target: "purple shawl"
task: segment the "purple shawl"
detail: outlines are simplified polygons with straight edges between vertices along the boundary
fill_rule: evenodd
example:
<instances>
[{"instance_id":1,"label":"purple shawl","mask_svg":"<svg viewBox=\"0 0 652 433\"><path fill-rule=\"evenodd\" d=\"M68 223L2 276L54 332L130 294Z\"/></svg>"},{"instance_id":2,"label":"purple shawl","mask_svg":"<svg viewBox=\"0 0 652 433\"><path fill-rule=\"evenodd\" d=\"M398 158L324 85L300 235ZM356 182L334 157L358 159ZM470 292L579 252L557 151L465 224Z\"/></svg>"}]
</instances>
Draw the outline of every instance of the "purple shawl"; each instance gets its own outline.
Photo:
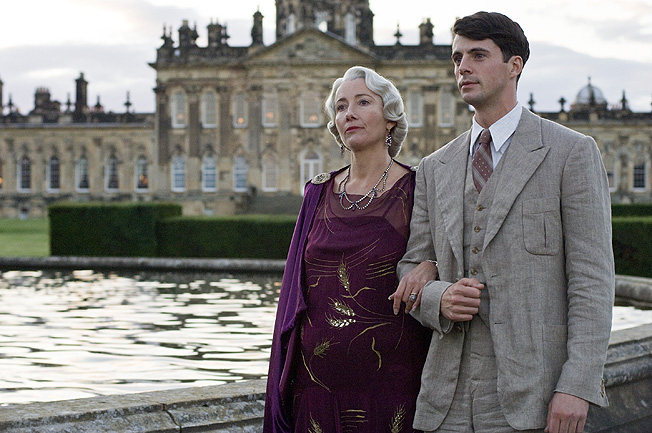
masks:
<instances>
[{"instance_id":1,"label":"purple shawl","mask_svg":"<svg viewBox=\"0 0 652 433\"><path fill-rule=\"evenodd\" d=\"M289 382L292 378L294 353L297 342L298 332L298 324L300 316L307 308L302 290L303 258L307 237L312 225L313 218L325 184L315 184L308 182L305 187L303 202L298 217L289 249L279 297L270 358L267 386L263 433L288 433L292 431L292 413L286 413L287 405L283 403L289 401L291 388Z\"/></svg>"}]
</instances>

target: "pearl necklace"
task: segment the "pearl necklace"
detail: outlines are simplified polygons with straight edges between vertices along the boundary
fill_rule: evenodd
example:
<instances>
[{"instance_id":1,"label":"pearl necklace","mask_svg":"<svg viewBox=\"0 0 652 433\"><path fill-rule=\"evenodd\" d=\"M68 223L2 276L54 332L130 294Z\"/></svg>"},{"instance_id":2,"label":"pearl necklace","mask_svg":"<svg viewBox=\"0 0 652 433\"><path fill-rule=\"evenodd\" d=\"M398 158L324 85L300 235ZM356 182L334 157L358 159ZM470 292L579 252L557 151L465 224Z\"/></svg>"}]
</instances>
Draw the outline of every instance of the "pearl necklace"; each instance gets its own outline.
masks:
<instances>
[{"instance_id":1,"label":"pearl necklace","mask_svg":"<svg viewBox=\"0 0 652 433\"><path fill-rule=\"evenodd\" d=\"M358 209L363 210L367 208L378 194L383 192L385 190L388 173L393 163L393 159L390 159L390 162L386 169L381 176L376 184L372 188L372 189L356 201L352 201L349 197L345 189L347 183L350 177L351 166L349 166L347 176L340 182L339 189L342 189L339 193L339 199L341 207L345 210L354 210ZM369 201L363 206L359 204L366 199ZM383 184L382 189L378 190L377 188L382 181ZM347 201L349 205L345 206L343 199Z\"/></svg>"}]
</instances>

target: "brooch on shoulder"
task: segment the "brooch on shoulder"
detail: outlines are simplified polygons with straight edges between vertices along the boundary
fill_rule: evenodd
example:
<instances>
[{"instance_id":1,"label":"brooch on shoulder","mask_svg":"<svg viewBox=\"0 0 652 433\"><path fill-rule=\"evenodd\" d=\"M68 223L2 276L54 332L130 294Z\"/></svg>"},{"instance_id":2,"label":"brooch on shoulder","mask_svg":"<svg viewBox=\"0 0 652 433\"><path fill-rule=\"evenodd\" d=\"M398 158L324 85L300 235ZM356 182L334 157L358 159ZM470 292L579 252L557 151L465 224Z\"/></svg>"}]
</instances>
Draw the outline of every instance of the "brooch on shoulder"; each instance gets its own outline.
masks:
<instances>
[{"instance_id":1,"label":"brooch on shoulder","mask_svg":"<svg viewBox=\"0 0 652 433\"><path fill-rule=\"evenodd\" d=\"M322 173L312 177L314 178L310 181L314 184L321 184L326 182L331 179L331 174L329 173Z\"/></svg>"}]
</instances>

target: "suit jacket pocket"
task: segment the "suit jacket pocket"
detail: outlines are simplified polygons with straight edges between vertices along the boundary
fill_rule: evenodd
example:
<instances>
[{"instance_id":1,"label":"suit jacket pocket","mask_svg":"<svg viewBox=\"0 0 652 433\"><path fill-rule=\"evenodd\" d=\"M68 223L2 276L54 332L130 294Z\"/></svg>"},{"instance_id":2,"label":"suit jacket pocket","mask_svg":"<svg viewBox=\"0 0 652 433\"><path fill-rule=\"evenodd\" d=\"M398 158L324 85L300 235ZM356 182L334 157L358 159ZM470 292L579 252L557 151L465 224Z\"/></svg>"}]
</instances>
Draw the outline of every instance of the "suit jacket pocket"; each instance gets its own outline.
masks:
<instances>
[{"instance_id":1,"label":"suit jacket pocket","mask_svg":"<svg viewBox=\"0 0 652 433\"><path fill-rule=\"evenodd\" d=\"M558 197L547 197L545 198L525 200L522 207L523 217L523 236L526 250L532 254L543 255L554 255L558 253L560 249L562 235L561 228L561 218Z\"/></svg>"}]
</instances>

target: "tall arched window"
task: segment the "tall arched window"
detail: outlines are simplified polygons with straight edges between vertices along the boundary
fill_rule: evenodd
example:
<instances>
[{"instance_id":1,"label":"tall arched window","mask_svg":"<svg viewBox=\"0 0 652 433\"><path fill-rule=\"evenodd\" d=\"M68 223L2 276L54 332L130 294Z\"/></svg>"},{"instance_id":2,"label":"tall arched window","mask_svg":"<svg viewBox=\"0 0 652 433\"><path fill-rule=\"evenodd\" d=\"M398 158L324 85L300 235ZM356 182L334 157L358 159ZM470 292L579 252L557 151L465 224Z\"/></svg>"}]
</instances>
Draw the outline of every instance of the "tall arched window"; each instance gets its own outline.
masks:
<instances>
[{"instance_id":1,"label":"tall arched window","mask_svg":"<svg viewBox=\"0 0 652 433\"><path fill-rule=\"evenodd\" d=\"M640 162L635 164L633 168L633 192L642 192L646 191L647 187L647 178L646 180L647 171L646 162Z\"/></svg>"},{"instance_id":2,"label":"tall arched window","mask_svg":"<svg viewBox=\"0 0 652 433\"><path fill-rule=\"evenodd\" d=\"M243 128L247 127L248 121L248 106L245 93L239 92L234 95L233 100L233 105L232 109L233 115L233 126L236 128Z\"/></svg>"},{"instance_id":3,"label":"tall arched window","mask_svg":"<svg viewBox=\"0 0 652 433\"><path fill-rule=\"evenodd\" d=\"M452 127L454 124L454 117L455 101L452 93L448 91L442 91L439 96L438 118L440 127Z\"/></svg>"},{"instance_id":4,"label":"tall arched window","mask_svg":"<svg viewBox=\"0 0 652 433\"><path fill-rule=\"evenodd\" d=\"M208 92L202 93L201 106L201 116L202 126L205 128L217 128L217 118L218 120L217 110L218 106L217 101L217 95L213 92Z\"/></svg>"},{"instance_id":5,"label":"tall arched window","mask_svg":"<svg viewBox=\"0 0 652 433\"><path fill-rule=\"evenodd\" d=\"M345 15L345 41L351 45L355 45L357 41L356 28L356 17L350 12Z\"/></svg>"},{"instance_id":6,"label":"tall arched window","mask_svg":"<svg viewBox=\"0 0 652 433\"><path fill-rule=\"evenodd\" d=\"M175 156L173 159L171 169L172 191L177 192L181 192L185 191L186 185L185 160L184 156Z\"/></svg>"},{"instance_id":7,"label":"tall arched window","mask_svg":"<svg viewBox=\"0 0 652 433\"><path fill-rule=\"evenodd\" d=\"M185 128L187 123L186 118L186 96L182 91L177 91L172 95L171 108L171 122L173 128Z\"/></svg>"},{"instance_id":8,"label":"tall arched window","mask_svg":"<svg viewBox=\"0 0 652 433\"><path fill-rule=\"evenodd\" d=\"M302 156L300 164L301 164L300 173L302 193L303 193L303 189L306 183L318 174L322 172L322 158L320 154L313 150L307 150Z\"/></svg>"},{"instance_id":9,"label":"tall arched window","mask_svg":"<svg viewBox=\"0 0 652 433\"><path fill-rule=\"evenodd\" d=\"M75 182L77 192L88 192L89 188L89 170L88 159L85 157L81 157L78 161L76 165L76 177Z\"/></svg>"},{"instance_id":10,"label":"tall arched window","mask_svg":"<svg viewBox=\"0 0 652 433\"><path fill-rule=\"evenodd\" d=\"M272 92L263 94L262 107L262 125L265 127L273 127L277 126L278 120L278 97L276 93L270 93Z\"/></svg>"},{"instance_id":11,"label":"tall arched window","mask_svg":"<svg viewBox=\"0 0 652 433\"><path fill-rule=\"evenodd\" d=\"M418 91L409 91L407 97L407 113L409 125L411 127L423 127L423 94Z\"/></svg>"},{"instance_id":12,"label":"tall arched window","mask_svg":"<svg viewBox=\"0 0 652 433\"><path fill-rule=\"evenodd\" d=\"M278 180L278 166L276 158L272 155L267 155L263 158L262 167L262 190L271 192L276 191L278 188L277 184Z\"/></svg>"},{"instance_id":13,"label":"tall arched window","mask_svg":"<svg viewBox=\"0 0 652 433\"><path fill-rule=\"evenodd\" d=\"M31 161L27 156L23 156L20 160L18 164L18 190L22 192L29 192L31 189Z\"/></svg>"},{"instance_id":14,"label":"tall arched window","mask_svg":"<svg viewBox=\"0 0 652 433\"><path fill-rule=\"evenodd\" d=\"M56 156L52 156L49 160L46 169L46 189L51 192L56 192L60 190L60 165L59 160Z\"/></svg>"},{"instance_id":15,"label":"tall arched window","mask_svg":"<svg viewBox=\"0 0 652 433\"><path fill-rule=\"evenodd\" d=\"M247 177L249 168L245 158L241 156L234 157L233 170L233 191L238 192L247 192Z\"/></svg>"},{"instance_id":16,"label":"tall arched window","mask_svg":"<svg viewBox=\"0 0 652 433\"><path fill-rule=\"evenodd\" d=\"M319 127L322 122L322 102L317 91L306 91L302 93L300 101L300 122L302 127Z\"/></svg>"},{"instance_id":17,"label":"tall arched window","mask_svg":"<svg viewBox=\"0 0 652 433\"><path fill-rule=\"evenodd\" d=\"M616 163L617 159L611 154L607 154L603 156L603 161L607 175L609 190L612 192L616 191L618 186L618 173Z\"/></svg>"},{"instance_id":18,"label":"tall arched window","mask_svg":"<svg viewBox=\"0 0 652 433\"><path fill-rule=\"evenodd\" d=\"M148 166L148 162L144 156L140 156L137 161L135 167L135 190L138 192L143 192L149 190Z\"/></svg>"},{"instance_id":19,"label":"tall arched window","mask_svg":"<svg viewBox=\"0 0 652 433\"><path fill-rule=\"evenodd\" d=\"M201 180L202 190L208 192L213 192L217 190L217 175L216 162L214 156L205 156L202 161Z\"/></svg>"},{"instance_id":20,"label":"tall arched window","mask_svg":"<svg viewBox=\"0 0 652 433\"><path fill-rule=\"evenodd\" d=\"M106 164L105 171L105 190L108 192L115 192L119 190L119 179L118 162L116 158L112 156L108 160Z\"/></svg>"}]
</instances>

